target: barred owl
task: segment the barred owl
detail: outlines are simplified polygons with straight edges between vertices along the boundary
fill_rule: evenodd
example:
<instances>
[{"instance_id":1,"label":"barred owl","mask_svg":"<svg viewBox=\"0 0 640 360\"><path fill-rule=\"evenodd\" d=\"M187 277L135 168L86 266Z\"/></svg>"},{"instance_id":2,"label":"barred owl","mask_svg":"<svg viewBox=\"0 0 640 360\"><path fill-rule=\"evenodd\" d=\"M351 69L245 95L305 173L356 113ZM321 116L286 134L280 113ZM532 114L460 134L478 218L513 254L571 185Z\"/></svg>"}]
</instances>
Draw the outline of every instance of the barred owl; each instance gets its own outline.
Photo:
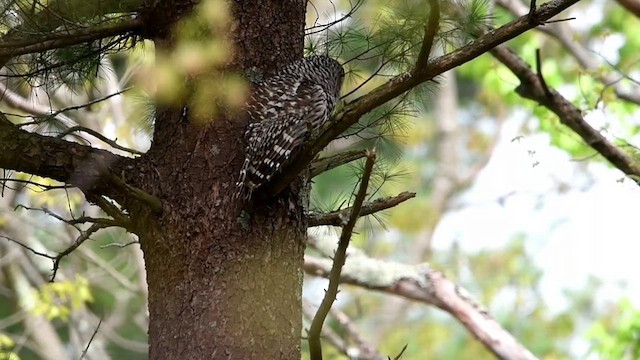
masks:
<instances>
[{"instance_id":1,"label":"barred owl","mask_svg":"<svg viewBox=\"0 0 640 360\"><path fill-rule=\"evenodd\" d=\"M317 129L321 128L330 117L339 98L339 94L345 72L339 62L324 56L311 56L292 63L276 74L256 84L247 106L250 123L245 133L247 143L246 154L238 183L238 195L249 198L254 190L266 183L285 166L302 144L313 135L317 135Z\"/></svg>"}]
</instances>

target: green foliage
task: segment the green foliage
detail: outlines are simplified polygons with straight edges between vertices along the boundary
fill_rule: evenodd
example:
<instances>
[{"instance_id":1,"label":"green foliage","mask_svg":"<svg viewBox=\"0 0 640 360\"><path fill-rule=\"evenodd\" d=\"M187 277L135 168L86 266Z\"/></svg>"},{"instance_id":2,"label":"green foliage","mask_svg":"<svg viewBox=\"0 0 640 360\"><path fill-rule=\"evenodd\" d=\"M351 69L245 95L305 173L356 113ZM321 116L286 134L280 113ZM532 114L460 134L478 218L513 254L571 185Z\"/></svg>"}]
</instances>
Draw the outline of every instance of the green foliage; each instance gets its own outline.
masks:
<instances>
[{"instance_id":1,"label":"green foliage","mask_svg":"<svg viewBox=\"0 0 640 360\"><path fill-rule=\"evenodd\" d=\"M225 69L231 59L232 53L229 36L232 23L227 2L223 0L210 0L201 2L196 10L184 18L176 25L174 30L177 44L168 51L164 49L157 49L156 65L148 68L146 75L142 77L144 82L143 86L156 95L162 103L188 103L196 121L205 122L210 121L221 109L239 110L245 101L247 86L244 75L232 73ZM185 77L190 81L184 81Z\"/></svg>"},{"instance_id":2,"label":"green foliage","mask_svg":"<svg viewBox=\"0 0 640 360\"><path fill-rule=\"evenodd\" d=\"M42 315L49 319L60 319L64 321L68 321L72 311L77 311L83 308L86 302L93 302L93 297L90 291L88 281L85 277L77 276L74 280L66 280L44 284L34 295L34 305L32 311L34 315Z\"/></svg>"},{"instance_id":3,"label":"green foliage","mask_svg":"<svg viewBox=\"0 0 640 360\"><path fill-rule=\"evenodd\" d=\"M6 335L0 332L0 360L20 360L20 357L14 352L12 350L15 345L14 341Z\"/></svg>"},{"instance_id":4,"label":"green foliage","mask_svg":"<svg viewBox=\"0 0 640 360\"><path fill-rule=\"evenodd\" d=\"M629 300L625 299L620 302L618 310L612 319L604 319L592 326L587 336L588 339L592 341L592 352L598 355L600 359L607 360L631 360L640 358L640 309L636 308Z\"/></svg>"}]
</instances>

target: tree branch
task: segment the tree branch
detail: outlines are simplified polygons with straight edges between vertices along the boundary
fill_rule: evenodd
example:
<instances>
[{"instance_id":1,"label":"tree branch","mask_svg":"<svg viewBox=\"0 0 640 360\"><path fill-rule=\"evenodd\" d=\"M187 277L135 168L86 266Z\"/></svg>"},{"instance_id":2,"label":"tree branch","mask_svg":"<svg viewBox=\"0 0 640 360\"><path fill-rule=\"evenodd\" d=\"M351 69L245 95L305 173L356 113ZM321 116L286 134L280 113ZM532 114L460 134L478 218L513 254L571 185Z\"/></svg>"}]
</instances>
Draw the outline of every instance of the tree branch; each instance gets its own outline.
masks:
<instances>
[{"instance_id":1,"label":"tree branch","mask_svg":"<svg viewBox=\"0 0 640 360\"><path fill-rule=\"evenodd\" d=\"M328 276L329 280L329 284L324 297L316 314L313 319L308 333L308 337L310 356L311 360L322 360L322 352L320 340L320 336L324 321L326 318L337 295L341 272L346 260L346 255L347 249L365 197L376 156L374 151L367 151L367 160L362 175L360 186L355 198L351 213L347 222L343 228L335 254L332 267Z\"/></svg>"},{"instance_id":2,"label":"tree branch","mask_svg":"<svg viewBox=\"0 0 640 360\"><path fill-rule=\"evenodd\" d=\"M447 71L474 59L495 47L537 26L538 22L546 21L580 0L552 0L537 8L534 15L536 22L532 22L529 15L522 16L499 28L487 33L463 47L448 54L441 56L426 64L420 64L427 69L423 71L416 71L399 75L365 95L345 105L327 124L319 137L306 144L292 164L277 178L265 187L265 193L275 195L284 189L312 160L324 147L358 121L363 115L421 84Z\"/></svg>"},{"instance_id":3,"label":"tree branch","mask_svg":"<svg viewBox=\"0 0 640 360\"><path fill-rule=\"evenodd\" d=\"M504 46L499 46L492 50L491 54L513 72L517 76L521 83L516 89L517 93L523 97L534 101L547 108L558 116L559 120L581 137L586 144L598 152L614 166L629 176L640 185L640 168L631 157L610 142L598 131L589 125L584 119L580 110L567 100L555 90L547 86L542 75L534 73L531 69L520 57Z\"/></svg>"},{"instance_id":4,"label":"tree branch","mask_svg":"<svg viewBox=\"0 0 640 360\"><path fill-rule=\"evenodd\" d=\"M107 151L93 148L83 145L28 132L18 129L0 113L0 167L10 169L53 179L58 181L72 184L84 190L89 190L104 185L100 183L105 173L113 165L124 162L125 158L113 154Z\"/></svg>"},{"instance_id":5,"label":"tree branch","mask_svg":"<svg viewBox=\"0 0 640 360\"><path fill-rule=\"evenodd\" d=\"M556 23L538 27L537 30L546 34L560 43L564 48L578 63L583 68L590 71L593 77L599 81L606 87L612 86L618 98L635 104L640 106L640 95L637 86L629 89L622 85L617 77L613 74L597 71L603 63L601 61L597 61L587 48L580 42L576 40L576 33L564 24ZM496 3L516 16L521 16L527 14L529 8L519 0L496 0ZM637 0L632 0L638 4Z\"/></svg>"},{"instance_id":6,"label":"tree branch","mask_svg":"<svg viewBox=\"0 0 640 360\"><path fill-rule=\"evenodd\" d=\"M440 7L439 0L429 0L430 7L428 21L425 22L424 38L422 42L422 46L416 62L415 69L416 72L424 72L427 68L429 56L433 46L434 40L438 30L440 15Z\"/></svg>"},{"instance_id":7,"label":"tree branch","mask_svg":"<svg viewBox=\"0 0 640 360\"><path fill-rule=\"evenodd\" d=\"M509 333L481 306L464 289L450 281L439 271L433 269L425 264L418 266L411 266L403 264L387 262L370 258L351 247L349 254L349 262L345 265L340 278L340 282L399 296L422 303L435 306L447 312L457 320L477 339L491 352L501 359L513 359L532 360L537 358L523 346ZM304 268L305 272L314 276L329 277L332 261L305 255ZM333 243L327 245L333 247Z\"/></svg>"},{"instance_id":8,"label":"tree branch","mask_svg":"<svg viewBox=\"0 0 640 360\"><path fill-rule=\"evenodd\" d=\"M99 230L107 227L114 226L114 224L94 223L86 230L80 232L80 234L72 244L64 250L60 252L55 256L40 252L21 242L12 238L2 235L0 237L5 239L10 242L12 242L28 250L36 255L50 259L53 263L52 274L50 278L50 282L54 282L61 260L74 251L87 240L91 237L90 236Z\"/></svg>"},{"instance_id":9,"label":"tree branch","mask_svg":"<svg viewBox=\"0 0 640 360\"><path fill-rule=\"evenodd\" d=\"M352 150L350 151L346 151L332 156L321 158L312 162L310 172L310 177L312 178L324 172L364 157L366 156L366 152L363 150Z\"/></svg>"},{"instance_id":10,"label":"tree branch","mask_svg":"<svg viewBox=\"0 0 640 360\"><path fill-rule=\"evenodd\" d=\"M371 202L363 203L360 212L359 216L369 215L377 212L391 208L405 201L415 197L416 193L410 192L403 192L395 196L389 197L379 198ZM343 226L351 213L353 208L348 208L327 213L310 214L308 218L308 226L310 227L327 225L338 226Z\"/></svg>"},{"instance_id":11,"label":"tree branch","mask_svg":"<svg viewBox=\"0 0 640 360\"><path fill-rule=\"evenodd\" d=\"M31 36L27 39L0 41L0 62L5 62L15 56L38 52L80 44L108 37L130 33L135 33L141 30L142 23L139 19L133 18L114 24L100 25L87 28L82 28L51 34L44 34L41 36Z\"/></svg>"},{"instance_id":12,"label":"tree branch","mask_svg":"<svg viewBox=\"0 0 640 360\"><path fill-rule=\"evenodd\" d=\"M130 198L138 200L150 207L155 212L162 212L162 207L160 200L141 190L128 185L120 177L123 171L134 168L135 159L122 157L101 149L97 149L87 146L29 132L16 128L4 115L0 114L0 168L9 169L49 178L75 186L81 189L86 195L90 194L105 195L121 203Z\"/></svg>"}]
</instances>

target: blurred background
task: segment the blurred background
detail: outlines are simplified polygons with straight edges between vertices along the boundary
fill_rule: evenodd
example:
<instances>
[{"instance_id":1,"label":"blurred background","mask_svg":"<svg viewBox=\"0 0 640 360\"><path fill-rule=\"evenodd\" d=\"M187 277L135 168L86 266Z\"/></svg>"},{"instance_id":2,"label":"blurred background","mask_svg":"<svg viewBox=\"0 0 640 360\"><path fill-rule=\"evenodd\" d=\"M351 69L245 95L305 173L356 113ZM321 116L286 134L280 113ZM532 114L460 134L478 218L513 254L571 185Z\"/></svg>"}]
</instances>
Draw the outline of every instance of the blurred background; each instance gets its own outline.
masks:
<instances>
[{"instance_id":1,"label":"blurred background","mask_svg":"<svg viewBox=\"0 0 640 360\"><path fill-rule=\"evenodd\" d=\"M411 190L417 197L388 210L360 220L350 246L372 258L408 265L427 263L473 294L505 328L537 356L544 359L640 359L640 283L637 260L640 248L635 229L640 190L635 182L613 168L547 110L516 95L517 78L490 56L485 54L369 114L323 152L323 156L349 150L376 148L379 157L368 197L372 199ZM35 251L53 256L68 247L85 228L71 226L52 217L99 216L98 208L89 206L79 192L48 180L4 171L0 191L0 312L0 359L140 359L145 359L147 322L144 262L136 237L121 230L107 229L96 234L61 261L54 284L49 282L53 262L5 238L18 239ZM562 16L577 19L551 24L513 40L507 44L533 67L536 49L542 49L542 71L548 83L582 110L586 121L635 158L640 121L637 98L639 82L640 21L625 1L591 0L578 3ZM149 147L153 129L153 102L144 81L154 63L153 44L141 42L95 57L91 74L82 71L34 76L30 81L9 76L0 77L0 109L32 131L56 137L77 124L94 130L124 146L143 152ZM414 65L427 7L420 1L309 1L306 54L321 53L341 60L347 72L343 93L345 102L354 99ZM335 336L324 357L344 359L344 349L366 345L392 357L408 344L402 359L486 359L494 358L453 317L431 306L353 286L342 286L334 311L325 325ZM502 24L528 12L528 5L518 0L471 0L452 2L459 10L445 11L433 57L467 44L471 30ZM310 211L325 212L348 206L364 163L357 161L314 177ZM306 326L323 297L326 280L306 274L303 296ZM340 228L310 227L308 255L320 257L325 244L336 244ZM135 157L87 134L66 138ZM90 352L82 353L91 340Z\"/></svg>"}]
</instances>

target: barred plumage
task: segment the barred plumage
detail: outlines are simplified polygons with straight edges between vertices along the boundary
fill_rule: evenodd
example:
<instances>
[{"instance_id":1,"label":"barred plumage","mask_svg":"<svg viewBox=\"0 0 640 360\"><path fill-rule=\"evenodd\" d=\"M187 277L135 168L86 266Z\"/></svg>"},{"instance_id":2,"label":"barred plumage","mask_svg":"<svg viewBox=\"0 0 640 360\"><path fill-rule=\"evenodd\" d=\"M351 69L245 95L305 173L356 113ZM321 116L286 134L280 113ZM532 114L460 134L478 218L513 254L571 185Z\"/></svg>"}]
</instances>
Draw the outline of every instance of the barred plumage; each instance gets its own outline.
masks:
<instances>
[{"instance_id":1,"label":"barred plumage","mask_svg":"<svg viewBox=\"0 0 640 360\"><path fill-rule=\"evenodd\" d=\"M245 159L238 183L239 193L250 197L253 191L268 181L285 166L296 150L320 127L328 120L337 102L345 71L338 62L325 56L311 56L292 63L277 74L267 78L256 85L247 106L250 122L245 135L247 150Z\"/></svg>"}]
</instances>

